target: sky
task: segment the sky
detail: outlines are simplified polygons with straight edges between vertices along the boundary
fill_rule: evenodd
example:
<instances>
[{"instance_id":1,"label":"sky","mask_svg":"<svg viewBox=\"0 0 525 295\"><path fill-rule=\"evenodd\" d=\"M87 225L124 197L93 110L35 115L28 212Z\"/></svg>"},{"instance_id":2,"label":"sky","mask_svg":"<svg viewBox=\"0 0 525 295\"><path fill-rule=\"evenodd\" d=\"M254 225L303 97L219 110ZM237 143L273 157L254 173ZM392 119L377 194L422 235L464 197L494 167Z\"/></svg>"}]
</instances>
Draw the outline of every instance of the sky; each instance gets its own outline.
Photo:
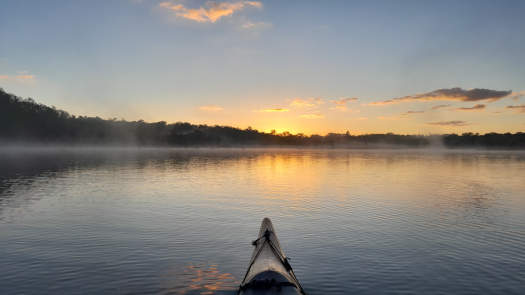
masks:
<instances>
[{"instance_id":1,"label":"sky","mask_svg":"<svg viewBox=\"0 0 525 295\"><path fill-rule=\"evenodd\" d=\"M525 132L525 1L466 1L260 1L136 0L46 1L2 0L0 11L0 85L5 91L65 110L72 114L134 120L178 122L183 121L198 124L224 125L270 131L312 134L325 134L329 132L426 134L476 132Z\"/></svg>"}]
</instances>

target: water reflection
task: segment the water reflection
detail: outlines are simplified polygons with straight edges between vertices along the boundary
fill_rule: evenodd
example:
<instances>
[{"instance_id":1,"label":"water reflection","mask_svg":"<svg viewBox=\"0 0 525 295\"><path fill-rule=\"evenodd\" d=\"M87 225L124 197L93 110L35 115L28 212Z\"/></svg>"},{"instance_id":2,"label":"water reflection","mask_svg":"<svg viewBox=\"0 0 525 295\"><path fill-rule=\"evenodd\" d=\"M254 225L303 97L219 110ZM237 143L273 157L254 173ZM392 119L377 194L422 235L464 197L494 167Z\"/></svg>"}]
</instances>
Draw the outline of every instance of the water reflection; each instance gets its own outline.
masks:
<instances>
[{"instance_id":1,"label":"water reflection","mask_svg":"<svg viewBox=\"0 0 525 295\"><path fill-rule=\"evenodd\" d=\"M178 271L171 272L167 276L170 280L165 284L171 286L169 290L164 290L163 293L174 294L198 294L205 295L221 293L235 293L231 291L236 291L239 285L239 281L230 273L219 272L218 265L195 265L191 264L186 266L182 272Z\"/></svg>"},{"instance_id":2,"label":"water reflection","mask_svg":"<svg viewBox=\"0 0 525 295\"><path fill-rule=\"evenodd\" d=\"M197 150L175 149L111 149L105 150L50 149L0 152L0 260L1 294L20 293L92 293L103 294L126 293L213 294L220 292L232 294L245 270L252 250L250 244L263 217L272 216L287 254L291 256L296 273L309 294L341 294L350 291L364 294L409 293L517 293L525 282L524 190L525 154L520 152L408 151L207 149Z\"/></svg>"}]
</instances>

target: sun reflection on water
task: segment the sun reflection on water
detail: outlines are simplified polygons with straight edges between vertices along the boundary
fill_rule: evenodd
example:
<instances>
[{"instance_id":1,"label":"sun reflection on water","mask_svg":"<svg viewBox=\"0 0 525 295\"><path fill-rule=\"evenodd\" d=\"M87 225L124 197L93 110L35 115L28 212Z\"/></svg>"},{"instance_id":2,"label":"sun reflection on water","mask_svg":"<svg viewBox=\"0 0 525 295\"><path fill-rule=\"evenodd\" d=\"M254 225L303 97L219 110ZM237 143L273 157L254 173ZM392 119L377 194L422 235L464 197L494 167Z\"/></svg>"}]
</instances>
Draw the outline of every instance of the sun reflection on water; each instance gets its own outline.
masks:
<instances>
[{"instance_id":1,"label":"sun reflection on water","mask_svg":"<svg viewBox=\"0 0 525 295\"><path fill-rule=\"evenodd\" d=\"M168 283L172 286L169 288L168 294L178 294L182 295L187 294L199 294L203 295L216 294L216 292L235 291L239 285L239 281L230 273L220 271L217 264L206 265L204 264L189 264L181 271L176 271L170 274L170 278L174 281Z\"/></svg>"}]
</instances>

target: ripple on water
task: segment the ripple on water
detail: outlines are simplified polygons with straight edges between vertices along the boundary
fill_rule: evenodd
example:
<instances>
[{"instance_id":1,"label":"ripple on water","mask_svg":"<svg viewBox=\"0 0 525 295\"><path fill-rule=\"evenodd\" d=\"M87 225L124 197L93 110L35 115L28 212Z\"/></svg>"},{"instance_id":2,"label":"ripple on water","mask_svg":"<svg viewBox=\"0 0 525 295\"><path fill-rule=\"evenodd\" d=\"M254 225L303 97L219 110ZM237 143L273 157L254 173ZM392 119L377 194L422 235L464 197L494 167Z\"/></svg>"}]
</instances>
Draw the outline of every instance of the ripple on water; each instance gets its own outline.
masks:
<instances>
[{"instance_id":1,"label":"ripple on water","mask_svg":"<svg viewBox=\"0 0 525 295\"><path fill-rule=\"evenodd\" d=\"M111 150L94 152L69 150L0 155L0 294L57 294L129 294L234 294L247 266L252 251L251 240L255 238L262 218L268 216L272 218L282 245L304 288L311 294L445 294L519 294L525 287L525 207L524 190L525 154L521 153L392 151L251 150L199 150L145 149L130 151Z\"/></svg>"}]
</instances>

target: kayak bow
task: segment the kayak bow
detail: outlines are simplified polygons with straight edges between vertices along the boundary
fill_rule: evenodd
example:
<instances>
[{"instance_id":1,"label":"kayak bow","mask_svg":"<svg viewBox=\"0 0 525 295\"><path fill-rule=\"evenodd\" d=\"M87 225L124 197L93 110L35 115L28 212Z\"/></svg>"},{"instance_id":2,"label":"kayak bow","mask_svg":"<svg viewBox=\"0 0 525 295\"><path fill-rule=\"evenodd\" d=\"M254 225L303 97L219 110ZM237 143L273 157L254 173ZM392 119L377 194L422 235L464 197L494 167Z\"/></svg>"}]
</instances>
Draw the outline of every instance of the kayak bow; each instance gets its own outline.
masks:
<instances>
[{"instance_id":1,"label":"kayak bow","mask_svg":"<svg viewBox=\"0 0 525 295\"><path fill-rule=\"evenodd\" d=\"M255 247L247 270L243 280L240 286L239 293L244 295L253 294L305 294L294 273L287 258L281 248L274 229L272 223L269 218L264 218L261 225L258 238L252 243Z\"/></svg>"}]
</instances>

